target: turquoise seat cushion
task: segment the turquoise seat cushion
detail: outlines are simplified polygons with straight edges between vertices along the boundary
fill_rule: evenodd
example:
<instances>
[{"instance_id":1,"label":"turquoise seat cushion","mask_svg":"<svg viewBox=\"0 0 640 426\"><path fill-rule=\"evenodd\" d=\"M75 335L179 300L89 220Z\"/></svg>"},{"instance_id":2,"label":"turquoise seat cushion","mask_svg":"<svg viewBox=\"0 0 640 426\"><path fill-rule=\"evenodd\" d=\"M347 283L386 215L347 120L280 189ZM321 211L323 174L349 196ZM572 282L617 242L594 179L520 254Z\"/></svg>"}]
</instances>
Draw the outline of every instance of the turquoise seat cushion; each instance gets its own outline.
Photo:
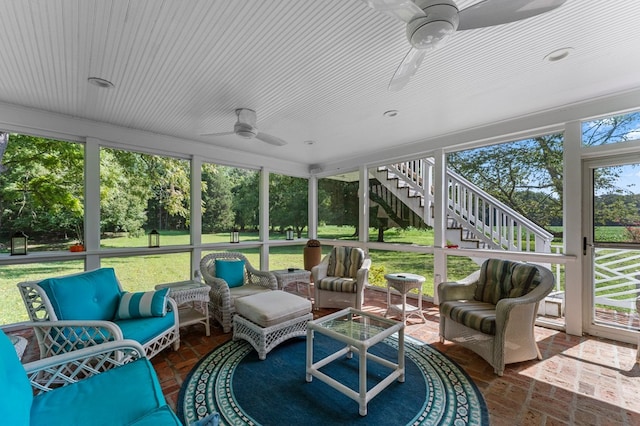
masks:
<instances>
[{"instance_id":1,"label":"turquoise seat cushion","mask_svg":"<svg viewBox=\"0 0 640 426\"><path fill-rule=\"evenodd\" d=\"M32 424L40 424L49 426L90 425L97 426L128 425L154 412L158 408L167 405L155 372L149 361L145 357L135 361L80 381L72 385L66 386L34 397L31 412Z\"/></svg>"},{"instance_id":2,"label":"turquoise seat cushion","mask_svg":"<svg viewBox=\"0 0 640 426\"><path fill-rule=\"evenodd\" d=\"M244 268L245 270L244 260L240 259L215 259L215 277L222 279L227 283L229 287L236 287L244 285Z\"/></svg>"},{"instance_id":3,"label":"turquoise seat cushion","mask_svg":"<svg viewBox=\"0 0 640 426\"><path fill-rule=\"evenodd\" d=\"M160 425L164 426L173 425L182 426L182 424L170 407L165 405L165 406L160 407L149 413L148 413L142 418L130 424L129 426L156 426Z\"/></svg>"},{"instance_id":4,"label":"turquoise seat cushion","mask_svg":"<svg viewBox=\"0 0 640 426\"><path fill-rule=\"evenodd\" d=\"M167 311L167 298L170 288L153 291L131 293L127 292L122 292L115 319L126 319L164 316Z\"/></svg>"},{"instance_id":5,"label":"turquoise seat cushion","mask_svg":"<svg viewBox=\"0 0 640 426\"><path fill-rule=\"evenodd\" d=\"M357 292L357 281L351 278L331 277L332 276L321 279L317 284L319 289L324 290L340 292L353 293Z\"/></svg>"},{"instance_id":6,"label":"turquoise seat cushion","mask_svg":"<svg viewBox=\"0 0 640 426\"><path fill-rule=\"evenodd\" d=\"M440 310L441 314L460 324L488 335L495 335L496 331L496 316L495 305L489 303L472 300L461 300L457 301L449 301L443 302L440 306Z\"/></svg>"},{"instance_id":7,"label":"turquoise seat cushion","mask_svg":"<svg viewBox=\"0 0 640 426\"><path fill-rule=\"evenodd\" d=\"M174 326L175 322L175 312L169 310L164 317L152 317L131 319L119 320L114 321L121 329L125 339L132 339L144 345L149 341L163 333L165 331Z\"/></svg>"},{"instance_id":8,"label":"turquoise seat cushion","mask_svg":"<svg viewBox=\"0 0 640 426\"><path fill-rule=\"evenodd\" d=\"M44 291L49 299L59 320L113 320L120 298L121 290L113 268L101 268L99 269L65 277L45 279L38 284Z\"/></svg>"},{"instance_id":9,"label":"turquoise seat cushion","mask_svg":"<svg viewBox=\"0 0 640 426\"><path fill-rule=\"evenodd\" d=\"M17 355L15 348L7 336L0 329L0 396L0 423L14 426L26 426L30 424L30 411L33 399L31 386L24 369Z\"/></svg>"},{"instance_id":10,"label":"turquoise seat cushion","mask_svg":"<svg viewBox=\"0 0 640 426\"><path fill-rule=\"evenodd\" d=\"M331 276L347 278L357 278L357 272L361 266L364 260L364 251L358 248L344 247L334 247L330 255L327 270L327 275Z\"/></svg>"}]
</instances>

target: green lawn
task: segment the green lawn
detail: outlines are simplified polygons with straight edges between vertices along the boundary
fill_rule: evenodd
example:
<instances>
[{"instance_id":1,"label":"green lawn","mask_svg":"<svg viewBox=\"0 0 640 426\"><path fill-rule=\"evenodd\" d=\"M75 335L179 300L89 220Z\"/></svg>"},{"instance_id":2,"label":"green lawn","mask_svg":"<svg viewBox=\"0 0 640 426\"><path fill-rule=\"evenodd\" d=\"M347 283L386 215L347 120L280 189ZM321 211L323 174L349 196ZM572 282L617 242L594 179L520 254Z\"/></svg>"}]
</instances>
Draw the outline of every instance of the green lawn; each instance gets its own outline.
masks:
<instances>
[{"instance_id":1,"label":"green lawn","mask_svg":"<svg viewBox=\"0 0 640 426\"><path fill-rule=\"evenodd\" d=\"M153 289L155 284L189 279L190 253L185 253L119 257L106 257L102 259L102 266L113 267L124 289L128 291L141 291ZM68 274L83 271L84 261L75 260L63 262L51 262L39 264L11 265L0 268L0 324L4 324L27 320L26 312L16 286L18 282ZM385 274L395 272L413 273L425 276L426 280L423 289L424 294L432 296L434 292L433 257L426 254L380 250L371 250L372 266L369 279L372 285L386 287ZM291 267L303 268L303 247L307 240L303 238L295 245L270 248L269 269L273 270ZM433 245L433 230L408 229L404 230L392 229L386 231L384 235L385 242L401 244ZM479 268L470 258L449 256L448 261L448 280L461 279ZM111 238L103 238L101 242L103 248L147 247L148 237L131 238L124 236L115 236ZM353 227L343 226L322 226L318 232L322 239L355 240ZM160 241L161 246L188 244L188 235L183 232L163 232ZM229 237L227 233L202 235L203 243L229 242ZM254 267L259 268L259 248L238 250L245 254ZM259 239L258 233L241 232L241 241L255 241ZM284 234L275 232L269 238L285 240ZM377 241L377 230L370 229L370 240ZM323 248L324 255L332 248L326 244ZM69 245L59 244L56 249L66 249ZM51 250L53 246L39 248Z\"/></svg>"}]
</instances>

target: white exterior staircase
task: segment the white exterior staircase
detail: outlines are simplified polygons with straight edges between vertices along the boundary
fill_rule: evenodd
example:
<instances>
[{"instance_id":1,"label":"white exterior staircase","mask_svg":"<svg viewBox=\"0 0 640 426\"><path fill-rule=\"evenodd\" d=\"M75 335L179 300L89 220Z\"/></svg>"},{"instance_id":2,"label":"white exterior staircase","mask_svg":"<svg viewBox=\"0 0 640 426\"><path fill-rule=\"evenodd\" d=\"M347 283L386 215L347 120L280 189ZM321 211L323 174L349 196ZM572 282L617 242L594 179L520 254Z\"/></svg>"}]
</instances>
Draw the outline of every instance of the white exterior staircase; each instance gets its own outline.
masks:
<instances>
[{"instance_id":1,"label":"white exterior staircase","mask_svg":"<svg viewBox=\"0 0 640 426\"><path fill-rule=\"evenodd\" d=\"M533 222L496 199L448 168L446 172L447 194L447 219L448 227L446 235L448 244L462 248L485 248L516 251L550 252L553 235ZM387 217L398 225L420 227L425 225L433 226L433 207L434 203L432 179L434 163L431 159L422 159L378 167L373 174L380 184L370 183L370 193L372 204L380 206L377 217Z\"/></svg>"}]
</instances>

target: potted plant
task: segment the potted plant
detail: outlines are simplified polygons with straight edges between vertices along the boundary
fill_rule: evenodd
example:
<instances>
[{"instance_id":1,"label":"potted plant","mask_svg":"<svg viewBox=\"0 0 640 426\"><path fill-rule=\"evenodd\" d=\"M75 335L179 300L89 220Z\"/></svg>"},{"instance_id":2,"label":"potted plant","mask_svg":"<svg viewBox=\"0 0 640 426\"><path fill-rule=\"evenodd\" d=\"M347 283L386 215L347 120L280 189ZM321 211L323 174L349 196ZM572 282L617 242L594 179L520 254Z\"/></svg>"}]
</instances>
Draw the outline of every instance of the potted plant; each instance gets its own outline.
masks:
<instances>
[{"instance_id":1,"label":"potted plant","mask_svg":"<svg viewBox=\"0 0 640 426\"><path fill-rule=\"evenodd\" d=\"M311 271L312 267L317 265L321 262L321 258L322 254L320 241L313 239L309 239L304 249L303 253L304 263L304 269L310 271Z\"/></svg>"}]
</instances>

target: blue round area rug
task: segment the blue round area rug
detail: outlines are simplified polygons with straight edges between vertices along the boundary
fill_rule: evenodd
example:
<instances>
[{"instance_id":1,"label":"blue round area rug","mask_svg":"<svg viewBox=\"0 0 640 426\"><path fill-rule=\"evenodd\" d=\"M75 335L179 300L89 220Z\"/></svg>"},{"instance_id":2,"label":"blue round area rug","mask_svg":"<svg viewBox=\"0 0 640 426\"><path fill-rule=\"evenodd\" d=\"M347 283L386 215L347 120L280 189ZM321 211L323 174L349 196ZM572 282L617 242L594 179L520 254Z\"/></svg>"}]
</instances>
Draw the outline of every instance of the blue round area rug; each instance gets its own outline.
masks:
<instances>
[{"instance_id":1,"label":"blue round area rug","mask_svg":"<svg viewBox=\"0 0 640 426\"><path fill-rule=\"evenodd\" d=\"M186 425L217 411L224 425L463 425L489 425L489 418L486 403L477 387L457 364L433 347L405 336L405 383L393 382L368 403L366 416L359 416L358 403L315 378L308 384L305 379L306 338L295 338L283 343L267 354L266 360L260 361L255 350L246 341L230 341L216 348L196 365L181 387L178 403L178 414ZM358 384L358 361L356 355L352 358L343 357L329 364L320 370L356 391ZM344 345L316 332L314 346L314 362L336 351ZM391 337L370 349L371 353L393 361L397 361L397 339ZM372 387L389 374L389 368L370 361L367 365L368 389Z\"/></svg>"}]
</instances>

